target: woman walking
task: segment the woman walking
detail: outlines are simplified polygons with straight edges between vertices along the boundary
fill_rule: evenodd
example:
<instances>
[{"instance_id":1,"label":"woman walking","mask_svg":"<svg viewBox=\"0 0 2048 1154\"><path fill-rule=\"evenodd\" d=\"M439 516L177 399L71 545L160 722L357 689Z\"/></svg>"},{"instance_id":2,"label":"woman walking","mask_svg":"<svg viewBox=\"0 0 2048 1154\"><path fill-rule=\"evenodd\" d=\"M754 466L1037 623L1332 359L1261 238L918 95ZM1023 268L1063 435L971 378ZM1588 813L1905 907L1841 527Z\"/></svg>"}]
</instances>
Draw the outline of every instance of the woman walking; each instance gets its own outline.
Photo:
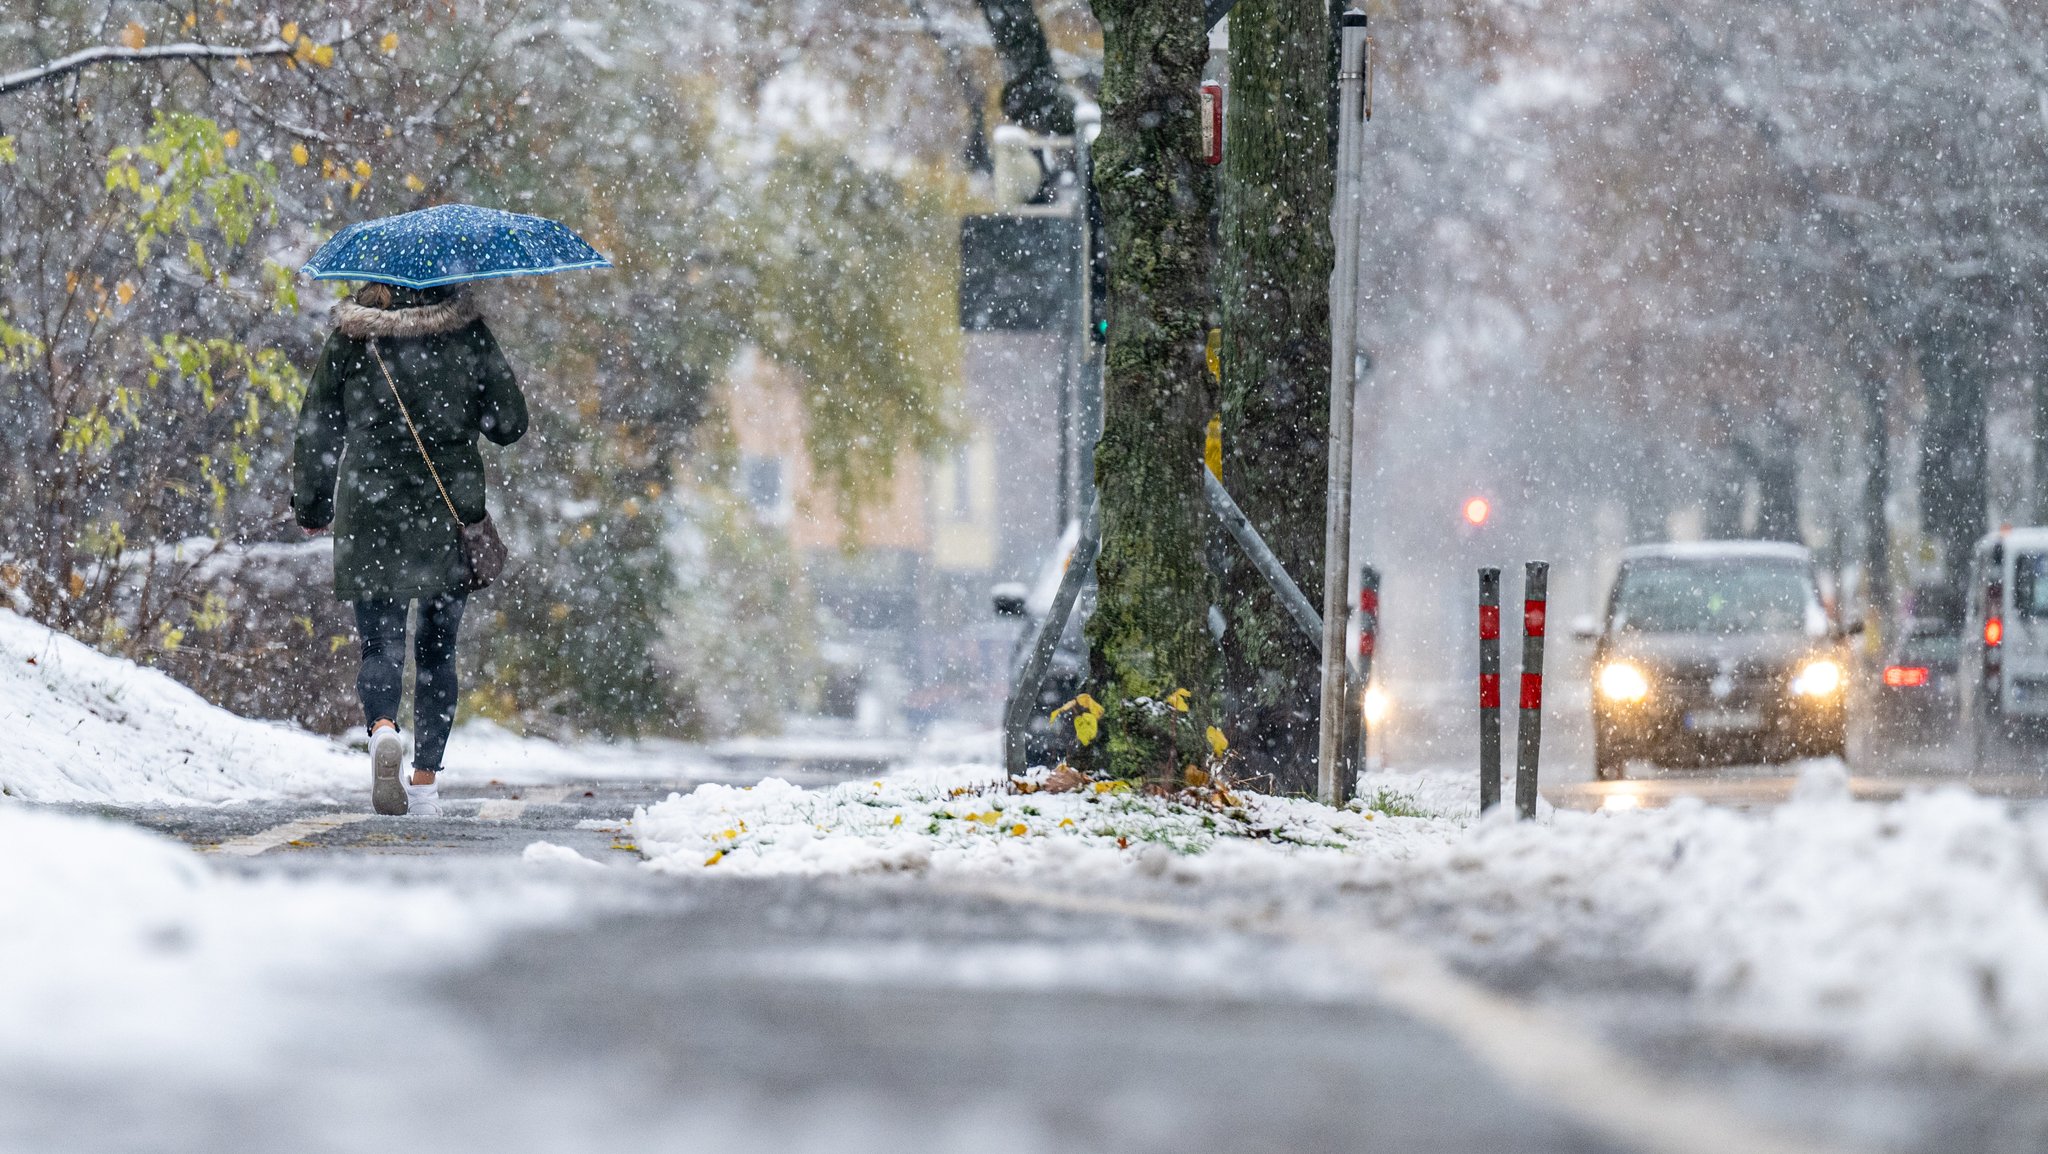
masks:
<instances>
[{"instance_id":1,"label":"woman walking","mask_svg":"<svg viewBox=\"0 0 2048 1154\"><path fill-rule=\"evenodd\" d=\"M363 658L357 685L370 738L373 806L381 814L438 815L437 777L457 706L456 639L472 575L461 528L486 518L485 477L477 436L508 446L525 433L528 415L520 388L469 291L452 288L416 290L370 282L335 309L336 326L323 351L298 417L294 456L294 511L299 524L312 533L334 528L334 594L353 603ZM410 778L400 781L405 742L396 725L401 695L408 609L418 603L414 712L417 730Z\"/></svg>"}]
</instances>

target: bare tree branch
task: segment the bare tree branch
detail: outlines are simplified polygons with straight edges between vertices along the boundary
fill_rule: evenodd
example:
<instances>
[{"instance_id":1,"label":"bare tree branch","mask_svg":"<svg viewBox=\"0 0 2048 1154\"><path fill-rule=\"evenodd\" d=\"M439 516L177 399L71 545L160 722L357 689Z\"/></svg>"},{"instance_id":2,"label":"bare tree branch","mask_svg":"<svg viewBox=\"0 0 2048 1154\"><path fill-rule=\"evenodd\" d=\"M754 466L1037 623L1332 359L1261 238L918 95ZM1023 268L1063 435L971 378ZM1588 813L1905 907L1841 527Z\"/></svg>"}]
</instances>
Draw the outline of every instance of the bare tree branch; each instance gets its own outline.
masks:
<instances>
[{"instance_id":1,"label":"bare tree branch","mask_svg":"<svg viewBox=\"0 0 2048 1154\"><path fill-rule=\"evenodd\" d=\"M236 59L289 55L294 47L274 38L265 44L251 47L219 46L194 43L181 43L139 48L101 46L85 49L35 67L0 76L0 96L102 63L163 60Z\"/></svg>"}]
</instances>

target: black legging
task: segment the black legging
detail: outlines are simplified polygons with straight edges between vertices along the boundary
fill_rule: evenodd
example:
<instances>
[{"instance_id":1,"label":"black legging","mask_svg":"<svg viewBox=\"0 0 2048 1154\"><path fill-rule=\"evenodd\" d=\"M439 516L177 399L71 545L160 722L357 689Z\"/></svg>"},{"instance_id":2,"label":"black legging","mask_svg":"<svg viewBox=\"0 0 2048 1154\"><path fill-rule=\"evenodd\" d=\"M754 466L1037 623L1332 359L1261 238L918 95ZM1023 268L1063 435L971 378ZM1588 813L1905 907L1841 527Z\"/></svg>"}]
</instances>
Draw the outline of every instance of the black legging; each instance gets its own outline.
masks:
<instances>
[{"instance_id":1,"label":"black legging","mask_svg":"<svg viewBox=\"0 0 2048 1154\"><path fill-rule=\"evenodd\" d=\"M413 762L416 769L439 771L455 713L458 691L455 660L457 636L466 596L462 591L419 599L419 624L415 640L416 674L414 708L417 733ZM381 719L395 722L402 697L404 650L409 601L379 598L355 601L354 609L362 646L362 664L357 683L367 727Z\"/></svg>"}]
</instances>

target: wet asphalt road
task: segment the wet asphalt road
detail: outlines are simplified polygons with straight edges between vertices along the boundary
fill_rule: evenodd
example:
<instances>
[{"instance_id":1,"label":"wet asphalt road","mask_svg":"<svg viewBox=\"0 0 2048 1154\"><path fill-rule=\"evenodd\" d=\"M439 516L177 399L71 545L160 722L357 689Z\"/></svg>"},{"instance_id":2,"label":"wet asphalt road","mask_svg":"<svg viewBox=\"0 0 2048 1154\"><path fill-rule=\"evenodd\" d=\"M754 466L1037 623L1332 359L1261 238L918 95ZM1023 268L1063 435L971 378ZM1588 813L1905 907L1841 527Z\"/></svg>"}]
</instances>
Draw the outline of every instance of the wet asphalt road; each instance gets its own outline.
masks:
<instances>
[{"instance_id":1,"label":"wet asphalt road","mask_svg":"<svg viewBox=\"0 0 2048 1154\"><path fill-rule=\"evenodd\" d=\"M1655 1148L1592 1123L1582 1105L1604 1082L1597 1072L1556 1101L1515 1089L1499 1064L1447 1030L1374 996L1345 964L1237 918L1163 922L1120 910L1121 899L1200 904L1208 895L1137 889L1100 907L1024 906L911 878L762 881L675 879L641 871L624 823L634 808L696 784L685 781L445 787L449 815L438 819L363 817L367 798L316 803L89 811L179 837L221 869L251 874L512 886L535 875L518 854L538 839L568 846L610 868L571 871L578 912L565 923L508 935L483 961L402 984L309 991L304 1025L257 1073L226 1080L171 1071L116 1078L0 1066L0 1151L540 1150L817 1151L1174 1151L1597 1152ZM1766 1053L1701 1036L1683 1010L1683 994L1624 974L1558 976L1505 968L1479 975L1619 1044L1629 1067L1711 1089L1747 1116L1813 1139L1789 1148L2019 1153L2048 1149L2048 1088L1954 1072L1874 1073L1842 1069L1825 1054ZM1371 918L1369 897L1329 895L1329 912Z\"/></svg>"},{"instance_id":2,"label":"wet asphalt road","mask_svg":"<svg viewBox=\"0 0 2048 1154\"><path fill-rule=\"evenodd\" d=\"M222 868L260 875L490 879L531 873L516 855L536 839L569 846L614 868L577 871L583 911L568 924L508 938L486 963L435 976L401 999L355 989L330 993L297 1043L267 1061L267 1073L222 1085L176 1077L105 1079L17 1069L0 1078L0 1149L50 1151L718 1150L769 1151L1482 1151L1577 1154L1622 1150L1564 1114L1520 1097L1448 1035L1356 993L1328 963L1228 927L1161 926L1110 913L1020 907L907 879L688 882L645 874L620 827L633 809L692 783L589 783L568 787L467 789L450 783L445 818L359 818L361 803L94 811L181 838ZM282 825L302 836L265 842Z\"/></svg>"}]
</instances>

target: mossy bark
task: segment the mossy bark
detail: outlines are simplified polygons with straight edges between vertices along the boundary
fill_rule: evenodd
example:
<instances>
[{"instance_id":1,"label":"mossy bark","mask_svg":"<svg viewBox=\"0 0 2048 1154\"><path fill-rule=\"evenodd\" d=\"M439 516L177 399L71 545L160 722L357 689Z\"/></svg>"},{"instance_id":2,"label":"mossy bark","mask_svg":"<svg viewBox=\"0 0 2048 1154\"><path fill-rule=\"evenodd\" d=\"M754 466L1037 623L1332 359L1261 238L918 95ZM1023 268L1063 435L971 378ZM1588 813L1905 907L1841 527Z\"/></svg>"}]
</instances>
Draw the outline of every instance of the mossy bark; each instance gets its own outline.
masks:
<instances>
[{"instance_id":1,"label":"mossy bark","mask_svg":"<svg viewBox=\"0 0 2048 1154\"><path fill-rule=\"evenodd\" d=\"M1221 194L1219 285L1221 291L1223 476L1226 486L1302 590L1316 598L1322 588L1329 386L1329 280L1334 259L1330 211L1333 193L1331 122L1332 31L1330 8L1297 0L1240 0L1231 15L1231 70ZM1228 727L1252 772L1272 774L1277 790L1306 795L1315 791L1321 663L1317 651L1248 562L1233 554L1222 582L1225 609L1224 690Z\"/></svg>"},{"instance_id":2,"label":"mossy bark","mask_svg":"<svg viewBox=\"0 0 2048 1154\"><path fill-rule=\"evenodd\" d=\"M1109 770L1122 776L1166 780L1180 771L1170 727L1149 725L1144 711L1127 703L1143 698L1163 699L1176 688L1189 687L1201 712L1214 700L1218 654L1207 624L1215 583L1202 558L1207 516L1200 475L1206 423L1214 402L1203 349L1213 302L1210 289L1212 174L1200 160L1199 88L1207 47L1201 5L1181 0L1098 0L1094 8L1104 31L1103 132L1096 145L1094 169L1108 237L1108 343L1105 360L1103 430L1095 459L1103 522L1098 604L1089 626L1097 691L1109 711L1100 748Z\"/></svg>"}]
</instances>

